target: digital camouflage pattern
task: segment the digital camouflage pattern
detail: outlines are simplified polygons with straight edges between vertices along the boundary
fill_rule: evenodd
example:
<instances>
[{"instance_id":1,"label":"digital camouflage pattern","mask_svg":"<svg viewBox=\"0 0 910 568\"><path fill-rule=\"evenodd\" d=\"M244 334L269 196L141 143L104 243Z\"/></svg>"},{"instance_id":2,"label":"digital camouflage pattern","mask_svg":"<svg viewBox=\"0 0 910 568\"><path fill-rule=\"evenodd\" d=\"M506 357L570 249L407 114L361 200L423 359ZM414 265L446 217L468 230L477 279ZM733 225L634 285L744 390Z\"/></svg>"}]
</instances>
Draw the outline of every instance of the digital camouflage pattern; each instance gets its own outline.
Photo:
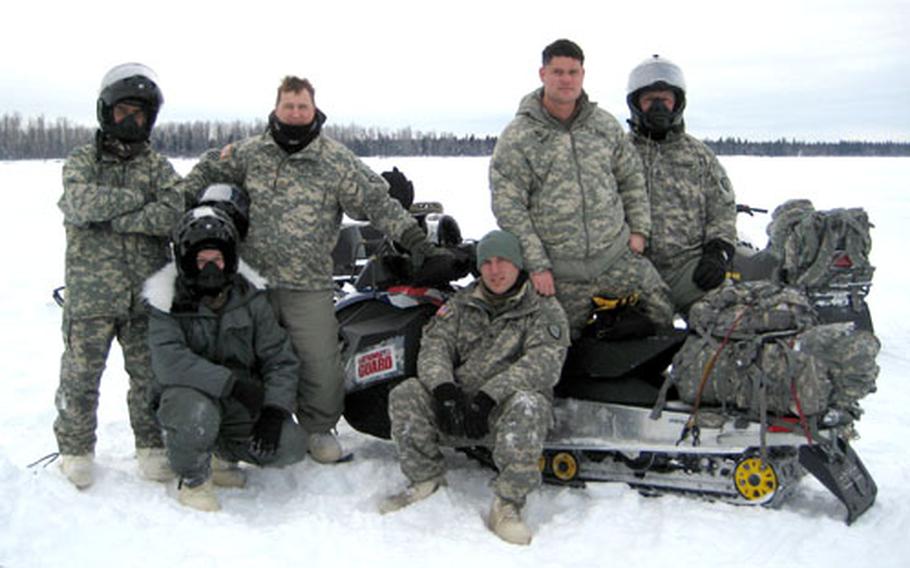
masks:
<instances>
[{"instance_id":1,"label":"digital camouflage pattern","mask_svg":"<svg viewBox=\"0 0 910 568\"><path fill-rule=\"evenodd\" d=\"M231 183L244 187L250 196L250 230L239 251L269 282L271 287L312 291L332 289L332 251L338 238L343 212L356 219L366 219L389 236L397 239L408 228L416 225L416 221L389 195L386 182L366 166L341 144L321 134L302 150L288 155L267 132L234 144L227 155L219 159L208 158L200 161L184 180L183 192L190 199L200 189L217 182Z\"/></svg>"},{"instance_id":2,"label":"digital camouflage pattern","mask_svg":"<svg viewBox=\"0 0 910 568\"><path fill-rule=\"evenodd\" d=\"M500 227L515 234L522 244L526 267L531 272L552 270L560 299L569 317L573 334L578 334L588 314L591 296L601 291L633 288L641 293L643 310L659 325L670 325L673 310L667 295L668 289L647 261L629 254L628 241L630 231L647 236L651 229L650 211L639 157L615 118L582 95L575 118L567 126L548 114L542 106L541 88L523 97L517 114L499 138L491 161L490 178L493 211Z\"/></svg>"},{"instance_id":3,"label":"digital camouflage pattern","mask_svg":"<svg viewBox=\"0 0 910 568\"><path fill-rule=\"evenodd\" d=\"M644 314L658 326L671 327L674 308L669 299L667 286L655 269L646 259L633 253L627 246L619 258L603 273L587 281L557 281L556 286L556 297L566 311L573 339L578 339L590 316L592 298L596 295L617 298L637 294Z\"/></svg>"},{"instance_id":4,"label":"digital camouflage pattern","mask_svg":"<svg viewBox=\"0 0 910 568\"><path fill-rule=\"evenodd\" d=\"M831 385L820 362L811 356L792 349L793 335L786 337L778 336L762 337L731 342L718 352L721 342L702 336L691 336L674 358L671 376L683 402L693 404L698 397L698 390L703 374L713 359L713 366L700 396L701 404L728 405L747 412L754 419L760 418L763 403L771 414L798 414L796 399L800 401L802 412L809 416L821 413L828 407ZM792 388L797 392L794 398Z\"/></svg>"},{"instance_id":5,"label":"digital camouflage pattern","mask_svg":"<svg viewBox=\"0 0 910 568\"><path fill-rule=\"evenodd\" d=\"M539 88L522 99L516 116L503 132L496 145L490 167L490 179L493 212L501 228L515 234L521 241L527 269L531 272L551 269L553 259L586 261L603 257L627 229L647 236L651 229L649 206L639 158L615 118L582 95L576 116L567 126L545 112L541 100L543 89Z\"/></svg>"},{"instance_id":6,"label":"digital camouflage pattern","mask_svg":"<svg viewBox=\"0 0 910 568\"><path fill-rule=\"evenodd\" d=\"M776 332L797 333L818 324L818 318L807 296L798 289L763 280L738 283L731 286L725 286L712 290L701 300L692 306L689 316L689 327L700 334L721 338L729 335L732 339L751 339L757 335Z\"/></svg>"},{"instance_id":7,"label":"digital camouflage pattern","mask_svg":"<svg viewBox=\"0 0 910 568\"><path fill-rule=\"evenodd\" d=\"M569 343L567 321L556 299L539 297L528 282L510 304L494 316L476 284L451 297L424 329L418 361L418 377L404 382L391 392L389 411L392 422L392 437L397 443L402 470L411 482L424 481L443 474L445 469L439 445L477 445L479 441L451 438L438 432L431 393L436 386L446 382L456 382L469 397L481 390L497 403L490 417L491 432L480 444L492 446L494 460L500 473L494 484L494 491L501 497L520 504L528 493L540 484L540 474L537 464L548 428L552 425L552 389L558 380Z\"/></svg>"},{"instance_id":8,"label":"digital camouflage pattern","mask_svg":"<svg viewBox=\"0 0 910 568\"><path fill-rule=\"evenodd\" d=\"M858 419L861 411L856 403L865 396L877 390L875 383L879 370L876 360L881 344L872 332L854 329L852 323L833 323L814 327L800 334L795 348L813 357L824 365L832 387L830 401L832 407L848 411Z\"/></svg>"},{"instance_id":9,"label":"digital camouflage pattern","mask_svg":"<svg viewBox=\"0 0 910 568\"><path fill-rule=\"evenodd\" d=\"M815 415L833 406L857 414L856 401L875 389L874 381L879 370L874 360L879 348L878 340L870 332L854 330L852 323L819 324L808 298L799 290L765 281L756 281L716 289L692 306L690 325L694 331L674 358L669 376L684 402L694 403L704 375L708 374L700 398L703 403L731 405L757 418L764 403L769 413Z\"/></svg>"},{"instance_id":10,"label":"digital camouflage pattern","mask_svg":"<svg viewBox=\"0 0 910 568\"><path fill-rule=\"evenodd\" d=\"M655 141L635 133L627 135L641 157L650 204L651 228L646 255L662 275L666 272L678 270L689 261L700 258L703 246L711 240L719 239L731 245L736 245L736 216L735 193L725 171L714 154L704 143L685 133L672 131L668 133L665 140Z\"/></svg>"},{"instance_id":11,"label":"digital camouflage pattern","mask_svg":"<svg viewBox=\"0 0 910 568\"><path fill-rule=\"evenodd\" d=\"M845 208L817 211L808 199L789 200L776 208L767 229L770 251L780 261L775 275L781 282L814 290L839 287L848 288L856 284L867 284L871 282L874 270L869 258L872 243L870 231L872 226L864 208ZM835 263L842 258L850 260L842 267Z\"/></svg>"},{"instance_id":12,"label":"digital camouflage pattern","mask_svg":"<svg viewBox=\"0 0 910 568\"><path fill-rule=\"evenodd\" d=\"M57 203L63 214L67 240L65 281L66 287L65 318L111 317L130 317L146 313L140 298L143 281L168 261L168 235L184 211L184 203L176 188L179 178L169 161L150 149L129 160L121 160L111 154L103 153L98 157L95 143L75 149L63 166L63 194Z\"/></svg>"},{"instance_id":13,"label":"digital camouflage pattern","mask_svg":"<svg viewBox=\"0 0 910 568\"><path fill-rule=\"evenodd\" d=\"M76 149L65 162L63 169L63 194L58 203L63 214L67 239L65 279L66 289L63 323L64 352L62 357L60 383L56 395L58 414L54 427L60 451L67 454L82 454L94 451L96 414L100 381L112 340L116 337L121 345L130 382L128 397L129 412L137 447L161 447L161 439L149 399L149 389L153 381L146 338L147 318L140 296L144 279L167 262L167 236L183 211L182 197L174 188L180 179L167 159L147 148L131 159L123 160L97 149L94 143Z\"/></svg>"},{"instance_id":14,"label":"digital camouflage pattern","mask_svg":"<svg viewBox=\"0 0 910 568\"><path fill-rule=\"evenodd\" d=\"M97 414L101 378L113 339L116 337L121 347L129 382L127 396L128 412L136 448L157 448L163 445L159 426L151 405L154 379L150 364L147 340L148 322L146 317L137 317L127 320L108 318L71 319L64 331L65 350L61 360L60 382L55 395L55 404L58 414L53 426L60 453L70 455L82 455L94 452L96 440Z\"/></svg>"},{"instance_id":15,"label":"digital camouflage pattern","mask_svg":"<svg viewBox=\"0 0 910 568\"><path fill-rule=\"evenodd\" d=\"M714 154L704 143L681 131L670 131L664 140L657 141L633 132L627 135L638 151L642 161L650 203L651 231L645 254L670 288L670 296L677 310L684 311L696 300L706 293L692 281L692 274L701 256L704 245L712 240L719 239L733 246L736 242L736 208L734 191L725 171Z\"/></svg>"}]
</instances>

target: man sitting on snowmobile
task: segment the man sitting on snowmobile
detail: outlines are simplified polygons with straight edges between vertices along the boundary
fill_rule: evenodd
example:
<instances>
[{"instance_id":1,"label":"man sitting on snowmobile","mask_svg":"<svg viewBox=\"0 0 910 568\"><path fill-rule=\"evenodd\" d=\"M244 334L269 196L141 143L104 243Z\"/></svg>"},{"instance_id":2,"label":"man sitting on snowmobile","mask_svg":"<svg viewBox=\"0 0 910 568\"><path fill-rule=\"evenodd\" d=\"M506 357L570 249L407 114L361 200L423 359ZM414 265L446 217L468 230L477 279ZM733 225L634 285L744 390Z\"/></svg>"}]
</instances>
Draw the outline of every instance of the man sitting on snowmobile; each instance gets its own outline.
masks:
<instances>
[{"instance_id":1,"label":"man sitting on snowmobile","mask_svg":"<svg viewBox=\"0 0 910 568\"><path fill-rule=\"evenodd\" d=\"M655 55L634 68L629 76L627 102L631 114L629 140L637 150L642 160L650 203L651 230L645 254L668 285L672 302L676 311L685 314L694 302L723 283L732 259L736 240L736 205L732 185L724 169L708 146L685 132L683 114L686 104L686 83L681 69L669 60Z\"/></svg>"},{"instance_id":2,"label":"man sitting on snowmobile","mask_svg":"<svg viewBox=\"0 0 910 568\"><path fill-rule=\"evenodd\" d=\"M389 402L392 438L397 444L402 470L410 484L405 490L384 500L379 507L382 514L394 511L432 495L445 481L445 467L440 445L459 447L480 445L490 447L499 473L493 484L495 496L488 518L488 527L504 541L528 545L533 534L519 516L528 494L542 482L538 462L552 418L552 389L559 378L569 342L568 321L556 298L538 295L525 272L519 240L512 234L498 229L486 235L477 245L477 264L481 278L448 300L424 330L418 361L418 377L405 380L391 392Z\"/></svg>"},{"instance_id":3,"label":"man sitting on snowmobile","mask_svg":"<svg viewBox=\"0 0 910 568\"><path fill-rule=\"evenodd\" d=\"M238 487L245 485L245 474L235 463L240 460L259 465L282 466L302 460L306 454L306 433L290 417L295 410L299 362L293 351L287 332L277 323L264 291L264 279L237 257L238 233L231 219L222 210L202 205L187 212L175 230L172 243L175 260L146 281L143 294L150 306L149 341L153 368L160 392L159 418L171 467L181 478L177 499L184 505L208 512L221 509L212 485Z\"/></svg>"}]
</instances>

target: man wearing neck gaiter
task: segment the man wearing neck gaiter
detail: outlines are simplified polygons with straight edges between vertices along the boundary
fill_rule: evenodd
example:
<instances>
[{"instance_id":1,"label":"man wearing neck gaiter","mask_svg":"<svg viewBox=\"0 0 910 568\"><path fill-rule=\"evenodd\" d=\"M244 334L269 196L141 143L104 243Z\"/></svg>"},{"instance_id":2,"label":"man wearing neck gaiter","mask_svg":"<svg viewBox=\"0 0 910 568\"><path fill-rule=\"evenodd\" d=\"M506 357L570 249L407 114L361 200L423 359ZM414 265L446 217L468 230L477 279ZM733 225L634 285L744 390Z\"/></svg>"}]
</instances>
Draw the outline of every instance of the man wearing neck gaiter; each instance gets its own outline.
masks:
<instances>
[{"instance_id":1,"label":"man wearing neck gaiter","mask_svg":"<svg viewBox=\"0 0 910 568\"><path fill-rule=\"evenodd\" d=\"M448 300L424 330L418 361L418 377L404 381L391 392L389 406L393 439L398 447L401 468L410 483L406 489L383 500L379 511L387 514L430 496L445 483L445 463L439 446L489 446L499 473L493 484L494 498L487 520L490 530L502 539L513 544L528 544L533 534L520 517L527 495L539 486L541 478L538 462L552 417L552 390L559 377L569 343L568 321L557 299L539 295L528 278L517 237L499 229L486 235L477 246L477 264L481 278Z\"/></svg>"},{"instance_id":2,"label":"man wearing neck gaiter","mask_svg":"<svg viewBox=\"0 0 910 568\"><path fill-rule=\"evenodd\" d=\"M366 221L410 250L412 263L416 266L435 251L412 216L388 195L388 184L343 146L321 132L327 116L315 105L315 90L308 80L288 75L278 88L275 108L270 114L267 132L236 143L217 160L202 160L184 181L184 195L193 196L200 189L218 181L242 186L250 195L249 233L241 248L242 254L269 282L268 295L280 323L286 328L301 362L297 414L301 425L309 434L309 452L315 460L326 464L340 460L344 452L331 432L342 413L344 391L336 321L333 308L332 251L337 239L343 214Z\"/></svg>"}]
</instances>

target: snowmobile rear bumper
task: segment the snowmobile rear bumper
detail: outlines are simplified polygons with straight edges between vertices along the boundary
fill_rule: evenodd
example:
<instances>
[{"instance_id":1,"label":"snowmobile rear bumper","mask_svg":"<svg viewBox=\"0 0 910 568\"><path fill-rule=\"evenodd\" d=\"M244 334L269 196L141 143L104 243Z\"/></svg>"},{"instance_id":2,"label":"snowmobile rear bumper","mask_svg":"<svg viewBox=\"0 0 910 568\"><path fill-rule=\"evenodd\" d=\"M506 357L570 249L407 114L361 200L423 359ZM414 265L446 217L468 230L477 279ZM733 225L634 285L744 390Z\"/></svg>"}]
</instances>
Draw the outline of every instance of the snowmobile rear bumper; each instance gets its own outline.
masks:
<instances>
[{"instance_id":1,"label":"snowmobile rear bumper","mask_svg":"<svg viewBox=\"0 0 910 568\"><path fill-rule=\"evenodd\" d=\"M850 525L874 504L877 493L877 486L865 466L846 440L835 438L833 443L826 444L804 445L799 448L799 461L803 468L815 477L844 504L847 510L846 524Z\"/></svg>"}]
</instances>

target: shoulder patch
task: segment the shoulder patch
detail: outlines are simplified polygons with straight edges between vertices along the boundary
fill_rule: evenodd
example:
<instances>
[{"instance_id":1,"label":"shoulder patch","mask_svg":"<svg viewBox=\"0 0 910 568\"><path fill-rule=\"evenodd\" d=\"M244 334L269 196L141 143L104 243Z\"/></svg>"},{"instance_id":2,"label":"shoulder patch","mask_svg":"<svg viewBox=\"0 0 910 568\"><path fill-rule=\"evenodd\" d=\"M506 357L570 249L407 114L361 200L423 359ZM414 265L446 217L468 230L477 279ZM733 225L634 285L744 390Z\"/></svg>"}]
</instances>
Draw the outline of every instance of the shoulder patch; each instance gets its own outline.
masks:
<instances>
[{"instance_id":1,"label":"shoulder patch","mask_svg":"<svg viewBox=\"0 0 910 568\"><path fill-rule=\"evenodd\" d=\"M559 325L552 324L547 326L547 330L552 337L558 341L561 337L562 331Z\"/></svg>"},{"instance_id":2,"label":"shoulder patch","mask_svg":"<svg viewBox=\"0 0 910 568\"><path fill-rule=\"evenodd\" d=\"M449 304L444 304L440 306L435 314L436 317L445 318L447 317L452 313L448 305Z\"/></svg>"}]
</instances>

